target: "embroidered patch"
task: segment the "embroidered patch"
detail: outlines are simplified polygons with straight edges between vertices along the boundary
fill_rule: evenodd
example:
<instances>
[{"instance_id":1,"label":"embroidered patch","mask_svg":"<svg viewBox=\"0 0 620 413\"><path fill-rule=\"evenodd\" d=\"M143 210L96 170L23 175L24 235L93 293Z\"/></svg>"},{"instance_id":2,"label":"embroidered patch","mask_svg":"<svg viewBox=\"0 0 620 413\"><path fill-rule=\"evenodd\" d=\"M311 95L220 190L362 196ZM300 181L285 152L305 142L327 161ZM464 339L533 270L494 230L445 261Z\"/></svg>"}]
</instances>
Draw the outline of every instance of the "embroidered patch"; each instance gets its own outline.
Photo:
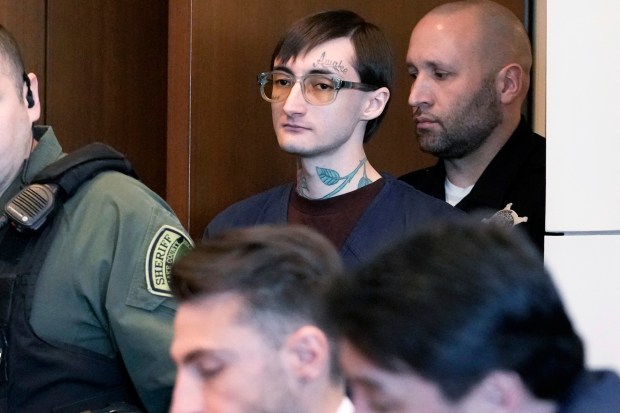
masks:
<instances>
[{"instance_id":1,"label":"embroidered patch","mask_svg":"<svg viewBox=\"0 0 620 413\"><path fill-rule=\"evenodd\" d=\"M149 246L145 267L147 288L153 294L161 296L172 297L170 285L171 269L174 262L192 249L194 245L192 241L181 231L169 225L164 225L158 231L153 238Z\"/></svg>"},{"instance_id":2,"label":"embroidered patch","mask_svg":"<svg viewBox=\"0 0 620 413\"><path fill-rule=\"evenodd\" d=\"M483 222L489 222L500 225L500 226L509 227L515 226L521 223L528 221L528 217L519 217L517 213L512 209L512 203L508 203L505 208L496 212L495 214L488 218L483 219Z\"/></svg>"}]
</instances>

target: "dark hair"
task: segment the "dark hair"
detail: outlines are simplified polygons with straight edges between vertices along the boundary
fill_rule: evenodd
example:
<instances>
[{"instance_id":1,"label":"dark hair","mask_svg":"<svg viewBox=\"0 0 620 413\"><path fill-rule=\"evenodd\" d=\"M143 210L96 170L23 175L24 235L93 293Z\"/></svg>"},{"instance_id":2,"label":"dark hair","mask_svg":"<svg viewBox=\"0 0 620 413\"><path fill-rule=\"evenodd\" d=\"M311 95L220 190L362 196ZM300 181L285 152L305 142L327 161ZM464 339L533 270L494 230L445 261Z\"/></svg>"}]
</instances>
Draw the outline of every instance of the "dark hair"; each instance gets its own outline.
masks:
<instances>
[{"instance_id":1,"label":"dark hair","mask_svg":"<svg viewBox=\"0 0 620 413\"><path fill-rule=\"evenodd\" d=\"M584 368L583 344L573 328L558 294L538 252L521 233L478 222L444 222L406 238L378 256L351 276L339 279L329 294L328 301L332 322L338 325L344 337L376 364L391 371L412 371L437 384L449 399L456 401L465 395L491 371L500 370L516 372L534 395L540 398L558 400Z\"/></svg>"},{"instance_id":2,"label":"dark hair","mask_svg":"<svg viewBox=\"0 0 620 413\"><path fill-rule=\"evenodd\" d=\"M334 10L317 13L298 20L282 35L272 54L271 68L277 59L284 63L328 41L343 37L350 38L355 52L353 65L360 77L360 82L379 87L387 87L391 92L393 85L394 72L393 63L393 56L388 41L380 29L375 25L366 21L354 12L347 10ZM371 136L376 130L387 112L387 104L385 110L376 118L367 122L364 138L364 142L368 142Z\"/></svg>"},{"instance_id":3,"label":"dark hair","mask_svg":"<svg viewBox=\"0 0 620 413\"><path fill-rule=\"evenodd\" d=\"M22 75L25 73L23 61L19 47L15 39L5 27L0 24L0 58L4 60L4 62L0 62L0 70L7 70L6 74L13 77L18 95L23 101L22 89L24 80Z\"/></svg>"},{"instance_id":4,"label":"dark hair","mask_svg":"<svg viewBox=\"0 0 620 413\"><path fill-rule=\"evenodd\" d=\"M172 291L181 302L195 300L211 295L229 292L237 293L243 298L244 306L241 318L257 325L264 336L278 347L284 338L302 325L310 323L323 330L330 341L332 374L337 375L333 337L324 321L324 294L326 286L343 270L342 259L333 244L322 235L307 227L295 225L261 225L225 232L204 242L178 261L172 268Z\"/></svg>"}]
</instances>

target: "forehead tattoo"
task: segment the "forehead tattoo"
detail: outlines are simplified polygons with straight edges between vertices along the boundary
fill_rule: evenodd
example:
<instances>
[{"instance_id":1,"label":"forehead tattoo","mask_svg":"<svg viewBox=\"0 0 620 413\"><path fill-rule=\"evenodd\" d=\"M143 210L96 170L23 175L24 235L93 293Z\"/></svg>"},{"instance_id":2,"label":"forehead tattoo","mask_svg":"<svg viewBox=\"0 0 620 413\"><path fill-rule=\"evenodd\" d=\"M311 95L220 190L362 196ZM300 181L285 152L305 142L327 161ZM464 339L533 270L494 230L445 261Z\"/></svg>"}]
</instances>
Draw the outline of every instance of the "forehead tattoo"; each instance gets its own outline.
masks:
<instances>
[{"instance_id":1,"label":"forehead tattoo","mask_svg":"<svg viewBox=\"0 0 620 413\"><path fill-rule=\"evenodd\" d=\"M325 50L321 55L317 60L317 61L313 63L313 67L317 68L320 67L327 68L331 68L343 74L347 73L348 69L342 62L342 60L329 59L325 57L326 53Z\"/></svg>"}]
</instances>

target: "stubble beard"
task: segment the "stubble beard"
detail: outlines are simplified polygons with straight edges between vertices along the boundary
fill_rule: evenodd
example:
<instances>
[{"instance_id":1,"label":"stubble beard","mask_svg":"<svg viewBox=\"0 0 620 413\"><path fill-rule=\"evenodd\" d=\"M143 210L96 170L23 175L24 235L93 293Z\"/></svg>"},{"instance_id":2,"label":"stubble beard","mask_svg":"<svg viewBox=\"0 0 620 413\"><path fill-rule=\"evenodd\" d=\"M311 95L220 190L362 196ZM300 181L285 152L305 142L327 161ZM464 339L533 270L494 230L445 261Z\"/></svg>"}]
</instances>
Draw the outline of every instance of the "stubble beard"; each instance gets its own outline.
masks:
<instances>
[{"instance_id":1,"label":"stubble beard","mask_svg":"<svg viewBox=\"0 0 620 413\"><path fill-rule=\"evenodd\" d=\"M495 128L502 123L503 118L500 108L501 103L496 93L493 79L486 79L481 89L468 100L461 104L444 119L438 119L437 122L441 129L440 133L424 130L418 130L418 142L422 151L444 159L457 159L465 157L480 148Z\"/></svg>"}]
</instances>

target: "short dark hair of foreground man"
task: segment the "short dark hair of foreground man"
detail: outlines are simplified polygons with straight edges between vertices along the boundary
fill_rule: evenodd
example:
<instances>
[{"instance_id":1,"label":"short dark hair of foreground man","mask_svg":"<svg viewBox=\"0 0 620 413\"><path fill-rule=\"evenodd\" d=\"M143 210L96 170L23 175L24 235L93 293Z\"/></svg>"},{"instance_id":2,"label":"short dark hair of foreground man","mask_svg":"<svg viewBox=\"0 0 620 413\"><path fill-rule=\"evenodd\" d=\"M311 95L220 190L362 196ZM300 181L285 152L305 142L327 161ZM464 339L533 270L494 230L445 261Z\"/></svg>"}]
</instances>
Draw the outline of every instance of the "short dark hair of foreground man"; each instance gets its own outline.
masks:
<instances>
[{"instance_id":1,"label":"short dark hair of foreground man","mask_svg":"<svg viewBox=\"0 0 620 413\"><path fill-rule=\"evenodd\" d=\"M452 222L435 226L401 241L355 273L338 281L329 295L330 313L341 331L341 364L352 389L357 412L392 411L390 407L399 406L398 412L430 411L437 412L600 413L620 412L620 378L610 371L588 371L584 366L583 343L574 330L557 291L537 251L522 234L479 222Z\"/></svg>"},{"instance_id":2,"label":"short dark hair of foreground man","mask_svg":"<svg viewBox=\"0 0 620 413\"><path fill-rule=\"evenodd\" d=\"M325 328L323 296L324 288L341 272L343 264L337 250L324 236L305 226L265 225L223 232L205 242L180 260L173 268L173 290L180 301L175 323L174 338L171 353L178 367L171 413L215 412L222 413L352 413L352 406L344 392L344 382L336 363L334 337Z\"/></svg>"}]
</instances>

